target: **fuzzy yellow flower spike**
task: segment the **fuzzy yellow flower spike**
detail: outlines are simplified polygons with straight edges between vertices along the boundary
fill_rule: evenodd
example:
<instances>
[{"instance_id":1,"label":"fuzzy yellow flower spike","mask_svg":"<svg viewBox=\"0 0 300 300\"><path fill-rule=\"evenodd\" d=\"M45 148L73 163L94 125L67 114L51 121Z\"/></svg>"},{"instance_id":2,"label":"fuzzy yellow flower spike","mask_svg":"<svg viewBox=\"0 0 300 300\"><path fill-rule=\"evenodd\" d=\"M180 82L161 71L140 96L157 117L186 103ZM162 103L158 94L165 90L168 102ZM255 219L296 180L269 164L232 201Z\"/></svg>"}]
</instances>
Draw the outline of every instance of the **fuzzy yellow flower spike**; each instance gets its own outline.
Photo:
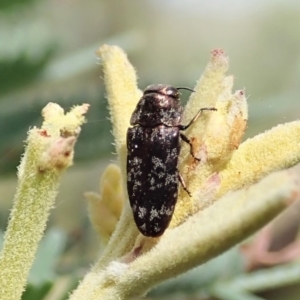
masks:
<instances>
[{"instance_id":1,"label":"fuzzy yellow flower spike","mask_svg":"<svg viewBox=\"0 0 300 300\"><path fill-rule=\"evenodd\" d=\"M88 202L89 215L92 223L95 230L99 235L103 244L106 245L114 230L119 219L123 206L123 194L121 182L121 175L120 168L116 165L110 164L106 169L100 181L100 195L96 193L90 192L86 192L85 196Z\"/></svg>"},{"instance_id":2,"label":"fuzzy yellow flower spike","mask_svg":"<svg viewBox=\"0 0 300 300\"><path fill-rule=\"evenodd\" d=\"M247 102L243 89L232 93L233 77L226 75L228 60L223 51L219 49L212 51L212 57L198 83L185 108L182 125L187 124L202 107L215 107L218 111L204 111L200 117L185 133L192 142L194 153L202 160L198 161L191 157L189 147L183 145L180 155L178 168L183 176L193 197L189 197L180 187L177 204L170 226L160 238L148 238L140 234L135 225L130 207L126 190L126 133L131 115L142 94L136 84L136 75L124 52L118 47L104 45L97 52L102 64L111 116L122 178L124 205L119 221L102 255L71 296L71 300L123 300L143 295L156 284L180 274L220 254L252 234L267 223L290 204L300 197L300 175L293 169L269 173L295 165L300 162L300 121L282 125L240 144L246 127L247 117Z\"/></svg>"},{"instance_id":3,"label":"fuzzy yellow flower spike","mask_svg":"<svg viewBox=\"0 0 300 300\"><path fill-rule=\"evenodd\" d=\"M3 248L0 257L0 299L11 300L15 300L20 299L26 283L28 274L34 258L38 243L42 237L50 211L54 204L58 189L59 181L64 170L73 164L74 146L81 129L80 127L85 121L84 116L89 108L89 104L73 107L70 112L65 114L62 108L58 105L50 102L42 111L44 121L41 128L35 128L29 129L26 149L18 171L18 185L7 229L5 233Z\"/></svg>"}]
</instances>

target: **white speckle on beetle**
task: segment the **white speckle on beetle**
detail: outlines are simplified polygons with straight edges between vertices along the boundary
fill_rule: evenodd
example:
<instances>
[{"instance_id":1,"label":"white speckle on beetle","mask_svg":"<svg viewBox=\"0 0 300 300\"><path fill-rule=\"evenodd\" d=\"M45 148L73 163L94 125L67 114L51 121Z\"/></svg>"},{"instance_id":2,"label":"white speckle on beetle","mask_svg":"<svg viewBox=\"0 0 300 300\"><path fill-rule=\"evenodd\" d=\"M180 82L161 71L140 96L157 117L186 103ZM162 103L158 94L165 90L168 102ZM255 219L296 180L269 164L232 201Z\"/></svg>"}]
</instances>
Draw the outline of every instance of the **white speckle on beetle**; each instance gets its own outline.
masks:
<instances>
[{"instance_id":1,"label":"white speckle on beetle","mask_svg":"<svg viewBox=\"0 0 300 300\"><path fill-rule=\"evenodd\" d=\"M157 232L159 232L161 229L161 227L156 223L154 227L154 231Z\"/></svg>"},{"instance_id":2,"label":"white speckle on beetle","mask_svg":"<svg viewBox=\"0 0 300 300\"><path fill-rule=\"evenodd\" d=\"M146 230L146 224L144 222L143 225L140 226L141 231L142 230Z\"/></svg>"},{"instance_id":3,"label":"white speckle on beetle","mask_svg":"<svg viewBox=\"0 0 300 300\"><path fill-rule=\"evenodd\" d=\"M158 168L163 168L161 169L166 170L166 166L160 158L154 156L151 158L151 162L152 160L154 170Z\"/></svg>"},{"instance_id":4,"label":"white speckle on beetle","mask_svg":"<svg viewBox=\"0 0 300 300\"><path fill-rule=\"evenodd\" d=\"M138 210L138 217L140 218L144 218L146 214L147 211L145 207L139 207Z\"/></svg>"},{"instance_id":5,"label":"white speckle on beetle","mask_svg":"<svg viewBox=\"0 0 300 300\"><path fill-rule=\"evenodd\" d=\"M150 221L151 221L155 218L160 218L158 211L152 207L150 213Z\"/></svg>"}]
</instances>

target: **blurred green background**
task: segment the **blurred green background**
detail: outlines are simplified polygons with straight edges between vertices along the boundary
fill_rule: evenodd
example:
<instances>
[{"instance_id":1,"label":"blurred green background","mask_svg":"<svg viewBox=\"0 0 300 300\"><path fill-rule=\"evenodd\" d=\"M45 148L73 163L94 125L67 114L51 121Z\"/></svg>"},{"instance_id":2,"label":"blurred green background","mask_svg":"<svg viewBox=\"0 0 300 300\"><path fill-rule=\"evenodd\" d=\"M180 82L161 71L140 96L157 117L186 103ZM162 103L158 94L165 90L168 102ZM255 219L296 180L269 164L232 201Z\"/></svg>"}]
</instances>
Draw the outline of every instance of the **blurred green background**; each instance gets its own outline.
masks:
<instances>
[{"instance_id":1,"label":"blurred green background","mask_svg":"<svg viewBox=\"0 0 300 300\"><path fill-rule=\"evenodd\" d=\"M64 176L55 208L49 221L49 228L56 227L67 237L55 272L62 274L76 274L76 278L84 274L99 253L99 240L92 230L88 220L85 200L82 195L84 191L98 190L99 177L104 167L111 161L118 160L113 151L111 131L101 71L94 52L104 43L119 45L127 52L130 60L137 70L141 89L152 83L166 83L176 86L194 86L209 59L211 49L222 47L231 60L229 74L235 74L235 89L246 89L249 102L249 120L246 139L277 124L297 119L299 114L300 72L300 1L251 1L143 0L106 1L102 0L50 0L46 1L24 0L0 0L0 230L5 230L16 184L16 168L19 162L28 128L41 125L41 110L49 101L58 103L66 109L75 104L90 103L91 107L76 148L75 164Z\"/></svg>"}]
</instances>

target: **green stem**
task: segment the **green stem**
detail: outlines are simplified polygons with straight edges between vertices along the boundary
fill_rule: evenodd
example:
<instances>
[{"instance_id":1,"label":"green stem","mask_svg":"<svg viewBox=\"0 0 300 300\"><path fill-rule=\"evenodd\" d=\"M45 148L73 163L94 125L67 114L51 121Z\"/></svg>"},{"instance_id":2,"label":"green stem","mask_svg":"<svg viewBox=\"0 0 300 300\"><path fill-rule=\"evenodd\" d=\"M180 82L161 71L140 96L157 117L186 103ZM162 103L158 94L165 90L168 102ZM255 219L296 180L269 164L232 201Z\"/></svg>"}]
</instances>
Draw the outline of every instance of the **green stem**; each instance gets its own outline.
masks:
<instances>
[{"instance_id":1,"label":"green stem","mask_svg":"<svg viewBox=\"0 0 300 300\"><path fill-rule=\"evenodd\" d=\"M53 207L57 193L59 176L53 172L50 171L43 174L38 172L24 176L20 181L14 201L14 205L10 215L10 219L6 233L2 252L0 258L0 299L13 300L20 299L26 283L29 271L34 259L38 244L43 235L50 209Z\"/></svg>"}]
</instances>

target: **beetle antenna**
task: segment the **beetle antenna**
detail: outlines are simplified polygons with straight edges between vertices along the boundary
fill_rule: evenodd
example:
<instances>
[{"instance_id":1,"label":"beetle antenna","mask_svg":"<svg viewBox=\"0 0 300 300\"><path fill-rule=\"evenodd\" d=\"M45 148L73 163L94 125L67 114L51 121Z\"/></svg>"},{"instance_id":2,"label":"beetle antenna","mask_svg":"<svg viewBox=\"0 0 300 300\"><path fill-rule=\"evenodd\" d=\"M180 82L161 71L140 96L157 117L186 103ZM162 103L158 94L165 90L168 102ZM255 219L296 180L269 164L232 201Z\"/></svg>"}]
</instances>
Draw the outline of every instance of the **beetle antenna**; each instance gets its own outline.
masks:
<instances>
[{"instance_id":1,"label":"beetle antenna","mask_svg":"<svg viewBox=\"0 0 300 300\"><path fill-rule=\"evenodd\" d=\"M196 92L192 89L187 87L179 87L175 88L178 90L182 89L187 90L192 92Z\"/></svg>"}]
</instances>

